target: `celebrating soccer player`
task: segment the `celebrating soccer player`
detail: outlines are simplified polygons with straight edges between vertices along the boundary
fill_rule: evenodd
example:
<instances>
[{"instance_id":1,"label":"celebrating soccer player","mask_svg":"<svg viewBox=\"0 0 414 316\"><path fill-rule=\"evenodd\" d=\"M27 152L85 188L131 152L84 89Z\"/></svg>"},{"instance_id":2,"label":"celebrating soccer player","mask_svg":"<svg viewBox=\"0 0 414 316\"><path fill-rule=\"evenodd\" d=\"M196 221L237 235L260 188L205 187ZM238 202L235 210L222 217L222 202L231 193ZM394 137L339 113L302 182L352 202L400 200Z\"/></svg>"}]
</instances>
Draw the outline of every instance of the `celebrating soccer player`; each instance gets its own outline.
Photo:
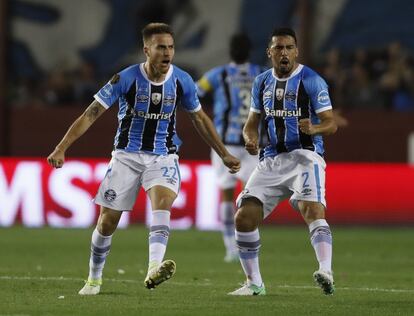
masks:
<instances>
[{"instance_id":1,"label":"celebrating soccer player","mask_svg":"<svg viewBox=\"0 0 414 316\"><path fill-rule=\"evenodd\" d=\"M187 73L172 64L174 53L174 44L173 33L169 25L161 23L150 23L142 31L146 61L129 67L117 74L95 95L95 99L82 115L73 123L61 141L47 159L50 165L57 168L63 167L66 149L89 128L102 113L118 100L119 104L118 119L119 123L114 143L114 150L104 179L95 198L95 203L101 206L97 225L92 235L88 280L83 288L79 291L79 295L95 295L99 293L102 282L102 273L106 258L110 250L112 237L123 211L129 211L133 208L139 188L143 187L151 200L152 210L152 218L149 236L149 257L148 272L144 282L145 286L150 289L169 279L175 272L176 266L173 260L163 260L169 236L170 224L170 210L180 188L180 173L178 165L178 153L181 142L176 133L176 106L182 106L189 114L197 131L216 152L231 172L237 172L240 168L240 161L229 153L219 138L211 121L202 109L197 96L195 83Z\"/></svg>"},{"instance_id":2,"label":"celebrating soccer player","mask_svg":"<svg viewBox=\"0 0 414 316\"><path fill-rule=\"evenodd\" d=\"M257 77L253 85L251 109L243 133L246 151L255 156L258 151L258 130L261 114L265 114L265 125L269 139L268 144L261 153L261 160L249 179L245 188L237 199L238 210L235 217L236 233L236 241L238 245L240 261L247 278L246 283L229 295L265 295L265 288L259 268L260 237L258 227L264 218L268 216L282 200L289 198L292 206L300 212L310 231L310 239L319 263L319 269L312 275L325 294L334 294L334 284L331 265L332 253L332 237L330 228L325 218L325 170L324 151L322 135L334 134L337 129L332 110L332 106L325 81L315 72L306 66L297 63L298 50L295 32L288 28L278 28L273 31L267 49L267 53L273 67Z\"/></svg>"}]
</instances>

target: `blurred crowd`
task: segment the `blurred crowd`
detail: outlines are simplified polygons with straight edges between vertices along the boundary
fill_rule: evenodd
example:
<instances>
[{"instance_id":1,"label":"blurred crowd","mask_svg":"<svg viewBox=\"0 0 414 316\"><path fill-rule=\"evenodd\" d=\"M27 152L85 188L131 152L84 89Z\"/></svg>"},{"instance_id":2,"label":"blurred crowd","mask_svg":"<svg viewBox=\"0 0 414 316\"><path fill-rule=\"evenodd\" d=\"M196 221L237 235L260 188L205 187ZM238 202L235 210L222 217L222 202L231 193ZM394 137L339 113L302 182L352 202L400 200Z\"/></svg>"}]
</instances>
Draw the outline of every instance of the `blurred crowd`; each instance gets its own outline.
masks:
<instances>
[{"instance_id":1,"label":"blurred crowd","mask_svg":"<svg viewBox=\"0 0 414 316\"><path fill-rule=\"evenodd\" d=\"M331 96L335 108L344 109L383 109L399 111L414 111L414 57L396 41L384 49L359 49L348 54L335 49L328 51L322 61L311 66L321 74L329 84ZM18 79L10 84L13 86L9 90L9 103L14 106L64 106L78 104L87 105L93 100L93 96L111 75L99 76L92 62L83 62L76 70L65 70L65 67L60 67L50 73L43 78L34 78ZM194 79L198 79L197 74L193 73Z\"/></svg>"},{"instance_id":2,"label":"blurred crowd","mask_svg":"<svg viewBox=\"0 0 414 316\"><path fill-rule=\"evenodd\" d=\"M66 67L59 67L42 77L38 78L20 78L15 81L9 91L9 103L13 106L65 106L77 104L82 104L87 105L93 101L93 96L109 78L103 79L98 77L94 64L89 62L83 62L79 67L73 70Z\"/></svg>"},{"instance_id":3,"label":"blurred crowd","mask_svg":"<svg viewBox=\"0 0 414 316\"><path fill-rule=\"evenodd\" d=\"M349 109L383 109L399 111L414 111L414 56L407 50L402 47L400 43L396 42L390 44L384 49L379 50L371 49L367 50L363 49L359 49L349 54L342 53L337 49L331 49L326 55L318 70L329 84L331 91L330 91L333 102L336 108Z\"/></svg>"}]
</instances>

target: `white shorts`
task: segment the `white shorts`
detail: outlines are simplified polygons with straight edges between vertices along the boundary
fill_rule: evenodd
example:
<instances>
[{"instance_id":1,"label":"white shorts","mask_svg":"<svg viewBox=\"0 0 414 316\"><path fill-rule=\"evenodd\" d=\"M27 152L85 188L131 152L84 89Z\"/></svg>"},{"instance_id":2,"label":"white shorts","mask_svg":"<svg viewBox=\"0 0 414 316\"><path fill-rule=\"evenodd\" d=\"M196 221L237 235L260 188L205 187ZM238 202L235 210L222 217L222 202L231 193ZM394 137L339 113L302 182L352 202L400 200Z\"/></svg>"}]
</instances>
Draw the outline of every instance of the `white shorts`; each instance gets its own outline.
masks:
<instances>
[{"instance_id":1,"label":"white shorts","mask_svg":"<svg viewBox=\"0 0 414 316\"><path fill-rule=\"evenodd\" d=\"M282 153L273 158L267 157L261 161L253 172L244 189L237 198L237 206L240 208L243 198L254 197L260 200L263 204L264 218L268 216L281 201L290 197L291 203L299 200L319 202L326 207L325 192L325 172L326 164L323 158L316 153L308 150L300 149L287 153Z\"/></svg>"},{"instance_id":2,"label":"white shorts","mask_svg":"<svg viewBox=\"0 0 414 316\"><path fill-rule=\"evenodd\" d=\"M177 155L173 154L162 156L140 152L141 153L132 153L119 150L113 152L111 161L110 161L106 175L101 183L97 194L95 198L95 203L102 206L121 211L129 211L133 208L139 190L142 185L146 192L152 187L158 185L166 187L178 194L181 180Z\"/></svg>"},{"instance_id":3,"label":"white shorts","mask_svg":"<svg viewBox=\"0 0 414 316\"><path fill-rule=\"evenodd\" d=\"M240 171L232 175L228 170L228 169L223 163L220 157L213 150L211 153L212 166L213 166L217 179L218 186L223 190L235 187L238 180L242 181L245 184L259 161L258 155L251 155L247 152L243 146L225 145L226 149L234 156L241 160L241 167Z\"/></svg>"}]
</instances>

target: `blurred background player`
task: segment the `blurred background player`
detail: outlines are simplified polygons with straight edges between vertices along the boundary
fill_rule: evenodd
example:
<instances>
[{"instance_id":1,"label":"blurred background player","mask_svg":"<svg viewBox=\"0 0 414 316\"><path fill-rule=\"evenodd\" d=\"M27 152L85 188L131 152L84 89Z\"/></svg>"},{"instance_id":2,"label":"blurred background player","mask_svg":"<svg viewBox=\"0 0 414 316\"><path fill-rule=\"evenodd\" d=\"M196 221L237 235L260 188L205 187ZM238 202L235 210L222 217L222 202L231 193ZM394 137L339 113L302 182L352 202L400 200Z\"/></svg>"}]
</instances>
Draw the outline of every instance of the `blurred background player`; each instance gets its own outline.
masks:
<instances>
[{"instance_id":1,"label":"blurred background player","mask_svg":"<svg viewBox=\"0 0 414 316\"><path fill-rule=\"evenodd\" d=\"M252 92L252 104L248 119L243 130L246 150L253 155L257 155L259 144L259 127L261 114L265 113L265 126L270 140L262 153L260 162L249 179L244 190L237 199L238 210L235 217L236 231L236 240L240 250L240 261L248 281L240 288L228 294L231 295L262 295L266 293L259 267L259 249L261 245L258 227L262 220L267 217L282 200L289 198L292 206L300 212L309 228L311 242L320 267L312 276L325 294L334 294L334 284L331 265L332 257L332 237L330 228L325 218L325 170L324 151L322 135L334 134L337 130L327 85L319 75L307 66L297 63L298 51L295 31L286 27L273 30L268 46L267 53L273 67L256 78Z\"/></svg>"},{"instance_id":2,"label":"blurred background player","mask_svg":"<svg viewBox=\"0 0 414 316\"><path fill-rule=\"evenodd\" d=\"M146 62L130 66L117 74L95 95L95 99L82 115L73 123L61 141L47 159L49 164L56 168L63 167L66 151L74 141L84 134L95 121L115 102L119 101L119 126L115 139L112 158L95 199L95 203L101 206L97 225L92 235L88 279L84 287L79 291L79 295L95 295L100 292L103 268L111 247L112 237L118 225L122 212L132 210L140 187L143 187L151 200L152 214L149 237L149 257L148 272L144 284L149 290L169 279L175 272L175 262L171 260L163 261L169 237L170 225L170 210L179 190L181 181L178 163L178 153L181 142L176 133L176 106L182 106L190 115L196 129L208 144L217 151L223 162L233 173L240 169L240 161L229 153L220 140L211 121L201 108L196 92L196 86L190 75L172 64L175 51L173 33L169 25L161 23L150 23L142 31Z\"/></svg>"},{"instance_id":3,"label":"blurred background player","mask_svg":"<svg viewBox=\"0 0 414 316\"><path fill-rule=\"evenodd\" d=\"M248 62L251 48L251 42L247 35L243 33L232 35L230 42L230 51L231 63L216 67L204 74L197 84L199 97L204 97L208 94L212 95L214 106L214 125L228 151L241 160L242 164L240 172L233 174L226 172L221 163L218 155L212 151L211 156L212 164L217 178L217 182L221 192L221 200L219 210L220 219L223 225L222 230L226 254L224 258L224 262L238 261L238 252L234 235L234 193L238 180L244 185L258 162L258 157L249 155L244 148L244 141L242 135L242 129L247 119L250 108L251 90L254 79L263 69L259 66Z\"/></svg>"}]
</instances>

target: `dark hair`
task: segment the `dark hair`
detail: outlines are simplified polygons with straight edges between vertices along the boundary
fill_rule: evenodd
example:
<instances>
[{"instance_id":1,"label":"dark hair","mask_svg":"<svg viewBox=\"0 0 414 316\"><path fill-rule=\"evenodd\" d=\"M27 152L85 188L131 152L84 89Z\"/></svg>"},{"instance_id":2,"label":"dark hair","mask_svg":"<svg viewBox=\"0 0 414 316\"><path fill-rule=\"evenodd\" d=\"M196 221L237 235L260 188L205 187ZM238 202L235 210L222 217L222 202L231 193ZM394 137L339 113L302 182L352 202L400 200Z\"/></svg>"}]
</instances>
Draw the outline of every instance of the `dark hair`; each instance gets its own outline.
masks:
<instances>
[{"instance_id":1,"label":"dark hair","mask_svg":"<svg viewBox=\"0 0 414 316\"><path fill-rule=\"evenodd\" d=\"M273 37L276 36L290 36L294 38L296 46L297 44L297 40L295 32L293 29L285 27L281 27L283 28L276 28L273 30L269 39L269 43L271 42Z\"/></svg>"},{"instance_id":2,"label":"dark hair","mask_svg":"<svg viewBox=\"0 0 414 316\"><path fill-rule=\"evenodd\" d=\"M240 34L235 34L231 37L230 44L230 56L232 60L238 64L244 63L248 61L250 53L251 47L251 42L247 34L243 33L238 33Z\"/></svg>"},{"instance_id":3,"label":"dark hair","mask_svg":"<svg viewBox=\"0 0 414 316\"><path fill-rule=\"evenodd\" d=\"M169 34L174 37L174 33L169 25L164 23L148 23L142 30L142 36L144 43L150 39L152 35L157 34Z\"/></svg>"}]
</instances>

